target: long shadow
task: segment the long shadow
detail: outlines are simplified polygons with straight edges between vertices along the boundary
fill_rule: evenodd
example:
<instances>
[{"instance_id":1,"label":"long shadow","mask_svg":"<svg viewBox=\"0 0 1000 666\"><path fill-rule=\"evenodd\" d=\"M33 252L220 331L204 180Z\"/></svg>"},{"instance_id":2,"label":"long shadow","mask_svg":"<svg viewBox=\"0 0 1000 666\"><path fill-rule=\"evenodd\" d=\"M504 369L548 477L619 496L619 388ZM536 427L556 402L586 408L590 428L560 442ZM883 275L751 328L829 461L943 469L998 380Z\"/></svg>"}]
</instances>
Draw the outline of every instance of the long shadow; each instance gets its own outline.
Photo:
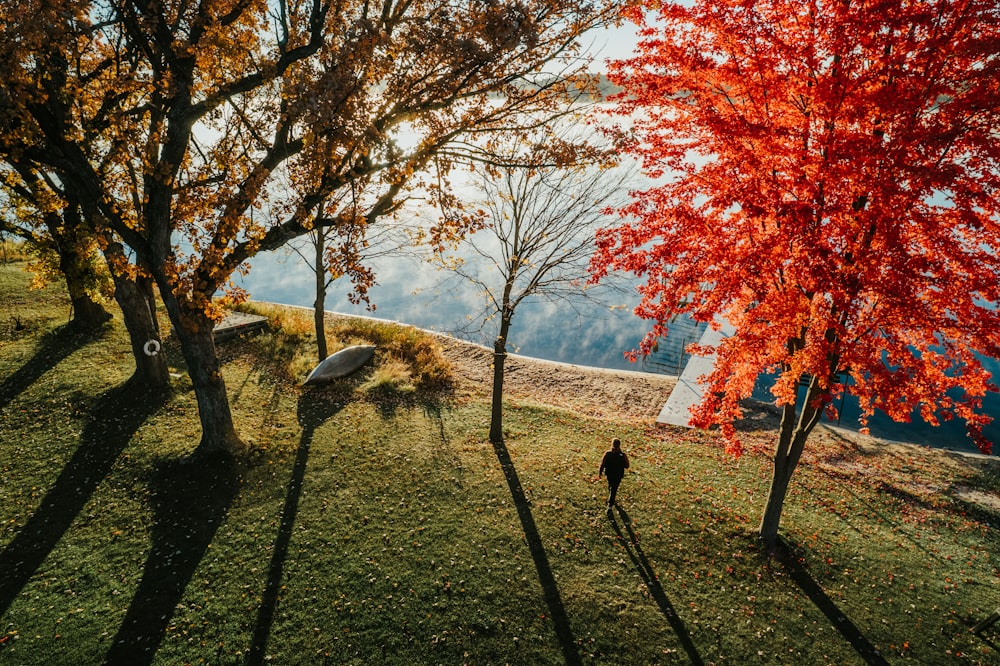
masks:
<instances>
[{"instance_id":1,"label":"long shadow","mask_svg":"<svg viewBox=\"0 0 1000 666\"><path fill-rule=\"evenodd\" d=\"M121 664L131 666L150 663L159 647L176 607L238 491L239 483L238 467L233 459L223 456L165 461L154 471L151 486L154 517L151 548L144 567L142 578L105 660L108 665Z\"/></svg>"},{"instance_id":2,"label":"long shadow","mask_svg":"<svg viewBox=\"0 0 1000 666\"><path fill-rule=\"evenodd\" d=\"M781 563L792 579L817 607L821 610L831 623L851 645L865 663L875 666L887 666L888 662L883 658L876 647L870 643L860 630L839 608L828 596L803 566L789 544L780 537L775 552L776 559Z\"/></svg>"},{"instance_id":3,"label":"long shadow","mask_svg":"<svg viewBox=\"0 0 1000 666\"><path fill-rule=\"evenodd\" d=\"M676 634L693 665L700 666L704 663L697 650L686 627L666 595L655 572L647 559L631 526L631 520L623 509L616 507L628 536L627 539L613 514L609 512L609 518L621 544L622 544L639 573L651 596L656 601L662 612Z\"/></svg>"},{"instance_id":4,"label":"long shadow","mask_svg":"<svg viewBox=\"0 0 1000 666\"><path fill-rule=\"evenodd\" d=\"M989 638L982 634L977 634L980 640L990 647L996 652L1000 653L1000 645L994 642Z\"/></svg>"},{"instance_id":5,"label":"long shadow","mask_svg":"<svg viewBox=\"0 0 1000 666\"><path fill-rule=\"evenodd\" d=\"M543 590L543 595L554 623L557 636L560 643L564 658L567 664L580 664L581 660L565 609L540 536L527 499L514 466L504 442L502 440L493 442L494 449L502 468L515 504Z\"/></svg>"},{"instance_id":6,"label":"long shadow","mask_svg":"<svg viewBox=\"0 0 1000 666\"><path fill-rule=\"evenodd\" d=\"M1000 647L995 643L986 634L988 632L997 628L998 622L1000 622L1000 608L998 610L975 625L971 630L976 636L995 651L1000 653Z\"/></svg>"},{"instance_id":7,"label":"long shadow","mask_svg":"<svg viewBox=\"0 0 1000 666\"><path fill-rule=\"evenodd\" d=\"M922 552L930 560L942 560L943 556L934 553L902 527L896 515L886 512L881 505L874 503L863 497L848 483L842 487L857 501L865 506L867 510L875 514L884 524L892 526L895 533L904 538L913 546ZM876 490L892 495L902 500L924 509L933 509L934 507L917 497L905 491L880 482ZM846 525L863 537L867 536L863 529L849 517L845 516L841 518ZM818 501L822 499L819 493L808 487L804 487L805 492ZM819 471L829 478L836 479L839 474L826 470Z\"/></svg>"},{"instance_id":8,"label":"long shadow","mask_svg":"<svg viewBox=\"0 0 1000 666\"><path fill-rule=\"evenodd\" d=\"M46 334L31 359L0 383L0 410L6 406L43 375L90 341L100 336L103 329L93 332L81 332L71 326L67 325Z\"/></svg>"},{"instance_id":9,"label":"long shadow","mask_svg":"<svg viewBox=\"0 0 1000 666\"><path fill-rule=\"evenodd\" d=\"M261 604L258 611L246 664L264 664L267 644L280 598L280 592L284 565L293 533L309 453L315 430L341 410L345 402L334 400L331 396L320 391L307 391L299 397L297 409L298 422L303 429L295 460L269 569Z\"/></svg>"},{"instance_id":10,"label":"long shadow","mask_svg":"<svg viewBox=\"0 0 1000 666\"><path fill-rule=\"evenodd\" d=\"M91 411L81 436L80 444L34 513L0 555L0 616L4 613L68 529L102 480L110 473L114 463L143 422L163 404L164 393L143 390L130 381L101 395Z\"/></svg>"}]
</instances>

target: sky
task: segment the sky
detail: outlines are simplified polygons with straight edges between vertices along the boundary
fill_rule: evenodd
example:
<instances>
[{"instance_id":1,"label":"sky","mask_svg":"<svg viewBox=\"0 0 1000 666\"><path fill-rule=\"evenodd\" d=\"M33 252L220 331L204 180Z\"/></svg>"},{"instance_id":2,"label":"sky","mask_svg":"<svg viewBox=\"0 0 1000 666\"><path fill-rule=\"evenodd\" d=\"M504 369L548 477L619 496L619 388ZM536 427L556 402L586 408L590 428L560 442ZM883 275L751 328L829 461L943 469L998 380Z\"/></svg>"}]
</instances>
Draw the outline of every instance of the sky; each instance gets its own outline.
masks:
<instances>
[{"instance_id":1,"label":"sky","mask_svg":"<svg viewBox=\"0 0 1000 666\"><path fill-rule=\"evenodd\" d=\"M607 71L606 60L610 59L614 60L627 58L633 55L633 51L638 41L636 33L637 26L627 23L619 27L591 31L591 40L584 39L584 44L595 57L593 71Z\"/></svg>"}]
</instances>

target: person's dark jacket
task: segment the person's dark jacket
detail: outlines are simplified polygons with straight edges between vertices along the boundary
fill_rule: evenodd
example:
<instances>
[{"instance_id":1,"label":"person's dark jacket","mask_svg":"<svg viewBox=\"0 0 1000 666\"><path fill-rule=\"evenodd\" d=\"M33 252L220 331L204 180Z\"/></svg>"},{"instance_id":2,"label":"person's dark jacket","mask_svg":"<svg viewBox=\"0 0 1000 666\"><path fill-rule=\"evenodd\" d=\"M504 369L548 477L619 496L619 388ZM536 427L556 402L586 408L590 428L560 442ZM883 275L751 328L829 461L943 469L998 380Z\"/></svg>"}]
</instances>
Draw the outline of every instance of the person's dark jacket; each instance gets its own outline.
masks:
<instances>
[{"instance_id":1,"label":"person's dark jacket","mask_svg":"<svg viewBox=\"0 0 1000 666\"><path fill-rule=\"evenodd\" d=\"M625 471L629 466L629 461L627 455L622 451L609 450L604 454L599 471L599 475L603 472L610 478L619 479L623 478Z\"/></svg>"}]
</instances>

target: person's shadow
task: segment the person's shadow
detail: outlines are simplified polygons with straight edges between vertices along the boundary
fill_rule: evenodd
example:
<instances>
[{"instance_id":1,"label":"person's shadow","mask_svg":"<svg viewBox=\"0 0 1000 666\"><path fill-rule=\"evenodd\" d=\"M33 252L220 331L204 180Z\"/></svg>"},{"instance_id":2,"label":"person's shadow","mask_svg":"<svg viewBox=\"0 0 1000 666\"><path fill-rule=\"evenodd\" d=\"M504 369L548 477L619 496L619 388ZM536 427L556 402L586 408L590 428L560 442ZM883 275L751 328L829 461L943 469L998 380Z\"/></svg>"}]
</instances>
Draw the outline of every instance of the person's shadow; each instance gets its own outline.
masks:
<instances>
[{"instance_id":1,"label":"person's shadow","mask_svg":"<svg viewBox=\"0 0 1000 666\"><path fill-rule=\"evenodd\" d=\"M624 533L613 513L609 510L608 515L619 542L623 546L639 573L647 589L674 631L692 663L696 666L704 663L697 650L686 627L668 598L659 582L658 577L641 548L638 538L631 526L631 521L627 513L620 507L615 505L624 527Z\"/></svg>"},{"instance_id":2,"label":"person's shadow","mask_svg":"<svg viewBox=\"0 0 1000 666\"><path fill-rule=\"evenodd\" d=\"M166 392L145 390L133 380L104 393L96 402L91 410L81 435L79 445L35 511L0 555L0 616L4 613L66 532L99 485L110 473L116 460L138 429L164 402Z\"/></svg>"},{"instance_id":3,"label":"person's shadow","mask_svg":"<svg viewBox=\"0 0 1000 666\"><path fill-rule=\"evenodd\" d=\"M580 664L581 660L565 608L540 535L534 521L530 506L505 443L501 440L492 443L508 484L542 586L544 598L548 607L563 654L566 664Z\"/></svg>"},{"instance_id":4,"label":"person's shadow","mask_svg":"<svg viewBox=\"0 0 1000 666\"><path fill-rule=\"evenodd\" d=\"M246 662L251 665L264 663L267 645L278 604L284 565L291 541L311 445L316 430L341 410L345 404L342 397L321 389L306 389L299 397L297 415L302 432L294 463L266 581L254 628L251 645Z\"/></svg>"},{"instance_id":5,"label":"person's shadow","mask_svg":"<svg viewBox=\"0 0 1000 666\"><path fill-rule=\"evenodd\" d=\"M149 664L153 659L178 604L238 491L239 475L236 461L226 456L213 456L194 459L178 459L161 462L155 469L151 481L153 519L151 548L145 564L142 577L121 625L105 658L105 663L129 665Z\"/></svg>"}]
</instances>

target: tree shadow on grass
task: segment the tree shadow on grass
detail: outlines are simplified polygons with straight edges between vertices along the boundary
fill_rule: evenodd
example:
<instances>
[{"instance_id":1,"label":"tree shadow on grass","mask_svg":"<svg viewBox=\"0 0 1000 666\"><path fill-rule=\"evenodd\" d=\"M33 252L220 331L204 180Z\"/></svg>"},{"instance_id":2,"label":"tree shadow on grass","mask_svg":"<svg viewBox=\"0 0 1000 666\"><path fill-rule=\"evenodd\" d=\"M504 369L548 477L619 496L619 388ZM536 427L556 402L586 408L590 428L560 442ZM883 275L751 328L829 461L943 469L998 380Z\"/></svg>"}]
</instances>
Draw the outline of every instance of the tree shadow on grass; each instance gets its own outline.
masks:
<instances>
[{"instance_id":1,"label":"tree shadow on grass","mask_svg":"<svg viewBox=\"0 0 1000 666\"><path fill-rule=\"evenodd\" d=\"M973 470L979 477L983 485L977 488L977 484L956 482L933 493L917 494L903 487L901 481L879 480L874 490L925 511L959 513L974 520L989 524L997 524L1000 520L1000 513L995 506L971 500L962 494L963 489L990 491L988 477L991 473L985 462L957 451L938 450L965 468ZM886 454L884 447L865 451L854 442L834 432L833 436L849 449L851 453L828 456L824 462L832 463L819 468L821 473L832 479L853 478L853 472L836 469L836 463L842 461L853 462L854 457L862 459L878 455L890 455L894 458L901 458L901 453ZM857 492L851 492L855 498L865 503L868 508L879 513L879 517L886 522L898 526L899 520L883 511L871 502L860 497ZM951 507L943 507L940 501L936 502L931 499L933 494L940 495L959 510L953 512ZM934 555L915 540L907 537L915 546L920 547L930 558Z\"/></svg>"},{"instance_id":2,"label":"tree shadow on grass","mask_svg":"<svg viewBox=\"0 0 1000 666\"><path fill-rule=\"evenodd\" d=\"M843 483L842 489L886 525L892 526L894 532L924 554L928 560L936 560L944 562L944 554L933 552L911 534L909 530L904 529L896 513L888 512L882 504L876 503L858 493L850 483ZM879 492L892 495L898 499L925 510L937 510L932 505L912 494L879 481L874 489ZM868 538L861 522L848 514L839 519L862 538ZM853 478L850 474L821 469L818 472L834 480ZM823 501L822 494L813 489L803 485L803 492L807 493L818 503Z\"/></svg>"},{"instance_id":3,"label":"tree shadow on grass","mask_svg":"<svg viewBox=\"0 0 1000 666\"><path fill-rule=\"evenodd\" d=\"M971 630L981 641L995 651L1000 653L1000 646L992 639L1000 636L1000 606L995 612L982 620L974 626ZM986 635L992 632L992 636Z\"/></svg>"},{"instance_id":4,"label":"tree shadow on grass","mask_svg":"<svg viewBox=\"0 0 1000 666\"><path fill-rule=\"evenodd\" d=\"M989 638L982 634L977 634L978 638L991 648L996 652L1000 653L1000 646L995 642Z\"/></svg>"},{"instance_id":5,"label":"tree shadow on grass","mask_svg":"<svg viewBox=\"0 0 1000 666\"><path fill-rule=\"evenodd\" d=\"M888 662L882 657L879 651L864 635L860 630L838 607L811 576L794 550L785 540L780 537L775 549L775 559L781 563L792 579L806 595L828 619L833 627L848 641L862 660L868 665L887 666Z\"/></svg>"},{"instance_id":6,"label":"tree shadow on grass","mask_svg":"<svg viewBox=\"0 0 1000 666\"><path fill-rule=\"evenodd\" d=\"M83 332L70 325L66 325L52 331L42 337L40 344L31 359L0 383L0 410L5 407L43 375L54 368L62 361L84 346L102 335L104 329L88 332Z\"/></svg>"},{"instance_id":7,"label":"tree shadow on grass","mask_svg":"<svg viewBox=\"0 0 1000 666\"><path fill-rule=\"evenodd\" d=\"M150 663L159 647L176 607L238 491L239 483L238 467L234 459L224 456L204 456L196 459L169 460L158 464L151 480L153 519L151 548L144 567L143 575L124 619L105 659L106 665L123 664L130 666Z\"/></svg>"},{"instance_id":8,"label":"tree shadow on grass","mask_svg":"<svg viewBox=\"0 0 1000 666\"><path fill-rule=\"evenodd\" d=\"M659 582L658 577L642 550L637 537L631 526L631 520L623 509L616 507L628 536L627 539L612 512L608 514L619 541L625 549L640 575L647 589L660 608L662 612L674 631L693 665L698 666L704 663L697 650L686 627L669 600Z\"/></svg>"},{"instance_id":9,"label":"tree shadow on grass","mask_svg":"<svg viewBox=\"0 0 1000 666\"><path fill-rule=\"evenodd\" d=\"M284 566L291 541L311 445L316 429L339 412L345 403L335 395L316 390L307 390L298 398L297 415L302 432L290 479L263 595L254 627L251 646L246 661L248 665L263 664L266 658L266 649L278 604Z\"/></svg>"},{"instance_id":10,"label":"tree shadow on grass","mask_svg":"<svg viewBox=\"0 0 1000 666\"><path fill-rule=\"evenodd\" d=\"M131 381L108 391L98 399L89 416L81 436L80 444L34 513L0 555L0 616L4 613L68 529L100 483L108 476L116 460L141 425L163 404L166 393L146 390Z\"/></svg>"},{"instance_id":11,"label":"tree shadow on grass","mask_svg":"<svg viewBox=\"0 0 1000 666\"><path fill-rule=\"evenodd\" d=\"M567 664L580 664L581 660L565 609L539 533L523 488L504 442L501 440L493 442L494 449L502 468L515 504L542 587L544 598L548 607L565 660Z\"/></svg>"}]
</instances>

